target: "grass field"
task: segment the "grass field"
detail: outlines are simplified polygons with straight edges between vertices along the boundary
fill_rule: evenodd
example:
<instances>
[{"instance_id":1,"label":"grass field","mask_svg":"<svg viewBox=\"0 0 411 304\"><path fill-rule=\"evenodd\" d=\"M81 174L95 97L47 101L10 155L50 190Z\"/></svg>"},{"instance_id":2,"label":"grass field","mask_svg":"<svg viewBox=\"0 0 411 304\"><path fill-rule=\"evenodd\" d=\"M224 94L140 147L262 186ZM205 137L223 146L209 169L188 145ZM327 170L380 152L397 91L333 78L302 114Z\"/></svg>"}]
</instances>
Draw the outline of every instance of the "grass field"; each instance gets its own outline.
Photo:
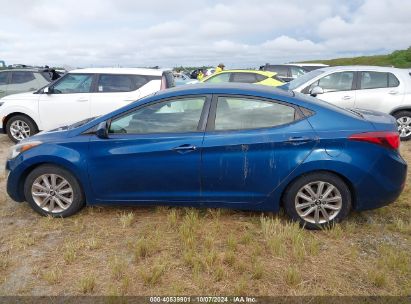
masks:
<instances>
[{"instance_id":1,"label":"grass field","mask_svg":"<svg viewBox=\"0 0 411 304\"><path fill-rule=\"evenodd\" d=\"M348 220L330 230L316 232L303 230L282 215L209 209L125 207L84 208L78 215L65 219L55 219L39 216L25 204L14 203L6 195L4 177L0 183L1 190L0 206L0 295L210 295L411 295L411 188L409 182L397 202L378 210L351 214ZM3 135L0 139L0 158L4 162L10 142ZM411 161L411 142L402 144L401 150L406 160Z\"/></svg>"}]
</instances>

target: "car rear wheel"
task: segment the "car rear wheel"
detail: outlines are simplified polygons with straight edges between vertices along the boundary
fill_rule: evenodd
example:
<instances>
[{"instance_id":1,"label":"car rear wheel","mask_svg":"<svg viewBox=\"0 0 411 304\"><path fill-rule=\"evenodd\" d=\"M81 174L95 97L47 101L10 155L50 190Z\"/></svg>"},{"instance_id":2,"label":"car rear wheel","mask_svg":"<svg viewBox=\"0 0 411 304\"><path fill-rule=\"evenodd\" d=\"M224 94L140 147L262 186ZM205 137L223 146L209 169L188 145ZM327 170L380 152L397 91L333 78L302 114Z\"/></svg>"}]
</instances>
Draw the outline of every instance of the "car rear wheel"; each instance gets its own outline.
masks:
<instances>
[{"instance_id":1,"label":"car rear wheel","mask_svg":"<svg viewBox=\"0 0 411 304\"><path fill-rule=\"evenodd\" d=\"M316 172L300 177L288 187L284 195L284 207L287 214L294 220L300 222L301 225L309 229L321 229L326 227L330 227L333 223L339 222L347 216L351 208L351 194L349 189L343 180L334 174L326 172Z\"/></svg>"},{"instance_id":2,"label":"car rear wheel","mask_svg":"<svg viewBox=\"0 0 411 304\"><path fill-rule=\"evenodd\" d=\"M12 141L16 143L20 141L37 133L38 131L36 126L33 120L26 116L22 115L18 115L11 117L7 122L6 127L6 131L9 137Z\"/></svg>"},{"instance_id":3,"label":"car rear wheel","mask_svg":"<svg viewBox=\"0 0 411 304\"><path fill-rule=\"evenodd\" d=\"M409 111L401 111L399 112L398 112L393 115L396 119L398 127L398 131L400 135L400 139L403 141L409 140L411 137L411 112Z\"/></svg>"},{"instance_id":4,"label":"car rear wheel","mask_svg":"<svg viewBox=\"0 0 411 304\"><path fill-rule=\"evenodd\" d=\"M48 165L44 165L33 170L27 177L24 186L24 191L26 200L34 210L44 216L61 217L66 217L72 215L80 210L84 205L84 196L80 186L76 178L68 171L56 166Z\"/></svg>"}]
</instances>

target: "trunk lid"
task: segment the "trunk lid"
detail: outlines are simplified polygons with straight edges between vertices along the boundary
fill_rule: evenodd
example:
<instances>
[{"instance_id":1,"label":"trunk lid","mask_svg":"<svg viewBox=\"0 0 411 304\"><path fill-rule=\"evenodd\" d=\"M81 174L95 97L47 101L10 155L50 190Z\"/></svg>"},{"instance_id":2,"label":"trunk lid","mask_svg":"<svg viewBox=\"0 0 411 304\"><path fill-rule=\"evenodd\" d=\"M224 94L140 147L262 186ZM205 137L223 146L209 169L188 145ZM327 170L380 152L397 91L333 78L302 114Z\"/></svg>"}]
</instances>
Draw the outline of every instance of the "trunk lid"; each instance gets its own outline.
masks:
<instances>
[{"instance_id":1,"label":"trunk lid","mask_svg":"<svg viewBox=\"0 0 411 304\"><path fill-rule=\"evenodd\" d=\"M376 111L363 109L359 109L355 108L356 109L348 109L351 111L357 114L367 121L370 122L377 131L398 131L397 123L394 117L388 114Z\"/></svg>"}]
</instances>

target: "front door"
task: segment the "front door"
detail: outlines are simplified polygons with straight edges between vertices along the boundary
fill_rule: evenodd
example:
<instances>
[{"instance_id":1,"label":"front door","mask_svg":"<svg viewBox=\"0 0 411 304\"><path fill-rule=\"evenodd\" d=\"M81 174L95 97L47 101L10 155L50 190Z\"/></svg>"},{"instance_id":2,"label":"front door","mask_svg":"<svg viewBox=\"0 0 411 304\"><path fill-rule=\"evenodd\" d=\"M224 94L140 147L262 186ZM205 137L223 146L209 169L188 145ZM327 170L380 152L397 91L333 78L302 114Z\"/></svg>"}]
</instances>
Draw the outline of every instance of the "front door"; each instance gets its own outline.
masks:
<instances>
[{"instance_id":1,"label":"front door","mask_svg":"<svg viewBox=\"0 0 411 304\"><path fill-rule=\"evenodd\" d=\"M324 91L324 93L316 96L318 98L336 105L340 107L349 108L353 108L355 104L355 97L356 99L354 77L355 72L351 71L345 71L343 72L338 72L327 75L321 78L312 84L311 83L310 88L317 86L321 87Z\"/></svg>"},{"instance_id":2,"label":"front door","mask_svg":"<svg viewBox=\"0 0 411 304\"><path fill-rule=\"evenodd\" d=\"M202 145L204 134L203 112L209 107L208 96L192 96L194 97L175 98L141 106L112 120L109 130L109 136L105 139L95 137L91 140L88 166L90 181L96 201L101 202L107 201L126 202L155 202L162 201L177 202L198 201L200 197L200 165Z\"/></svg>"},{"instance_id":3,"label":"front door","mask_svg":"<svg viewBox=\"0 0 411 304\"><path fill-rule=\"evenodd\" d=\"M204 138L202 160L202 196L204 201L210 201L233 203L258 203L267 199L272 191L300 164L311 151L315 143L315 135L310 125L297 108L289 104L270 100L247 97L220 96L215 99L211 109L209 126Z\"/></svg>"},{"instance_id":4,"label":"front door","mask_svg":"<svg viewBox=\"0 0 411 304\"><path fill-rule=\"evenodd\" d=\"M64 76L56 83L49 88L49 94L42 93L39 100L39 112L42 124L42 130L49 130L57 127L74 123L90 117L91 116L90 107L90 95L93 79L93 74L73 74L69 73Z\"/></svg>"}]
</instances>

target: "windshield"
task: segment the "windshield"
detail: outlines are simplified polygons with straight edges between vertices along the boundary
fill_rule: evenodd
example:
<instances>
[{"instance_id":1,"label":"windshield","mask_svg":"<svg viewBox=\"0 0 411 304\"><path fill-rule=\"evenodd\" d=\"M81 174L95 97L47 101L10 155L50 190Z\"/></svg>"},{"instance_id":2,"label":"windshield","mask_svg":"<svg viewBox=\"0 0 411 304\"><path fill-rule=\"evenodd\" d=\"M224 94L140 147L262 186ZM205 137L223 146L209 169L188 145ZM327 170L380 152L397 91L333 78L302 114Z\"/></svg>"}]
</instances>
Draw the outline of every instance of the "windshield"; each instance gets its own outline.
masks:
<instances>
[{"instance_id":1,"label":"windshield","mask_svg":"<svg viewBox=\"0 0 411 304\"><path fill-rule=\"evenodd\" d=\"M68 126L68 129L73 129L81 126L91 121L92 120L93 120L99 116L95 116L97 117L93 117L85 119L81 121L75 123Z\"/></svg>"},{"instance_id":2,"label":"windshield","mask_svg":"<svg viewBox=\"0 0 411 304\"><path fill-rule=\"evenodd\" d=\"M324 71L318 70L314 70L312 71L307 73L289 82L288 88L289 90L293 90L306 83L307 82L323 73L324 73Z\"/></svg>"}]
</instances>

